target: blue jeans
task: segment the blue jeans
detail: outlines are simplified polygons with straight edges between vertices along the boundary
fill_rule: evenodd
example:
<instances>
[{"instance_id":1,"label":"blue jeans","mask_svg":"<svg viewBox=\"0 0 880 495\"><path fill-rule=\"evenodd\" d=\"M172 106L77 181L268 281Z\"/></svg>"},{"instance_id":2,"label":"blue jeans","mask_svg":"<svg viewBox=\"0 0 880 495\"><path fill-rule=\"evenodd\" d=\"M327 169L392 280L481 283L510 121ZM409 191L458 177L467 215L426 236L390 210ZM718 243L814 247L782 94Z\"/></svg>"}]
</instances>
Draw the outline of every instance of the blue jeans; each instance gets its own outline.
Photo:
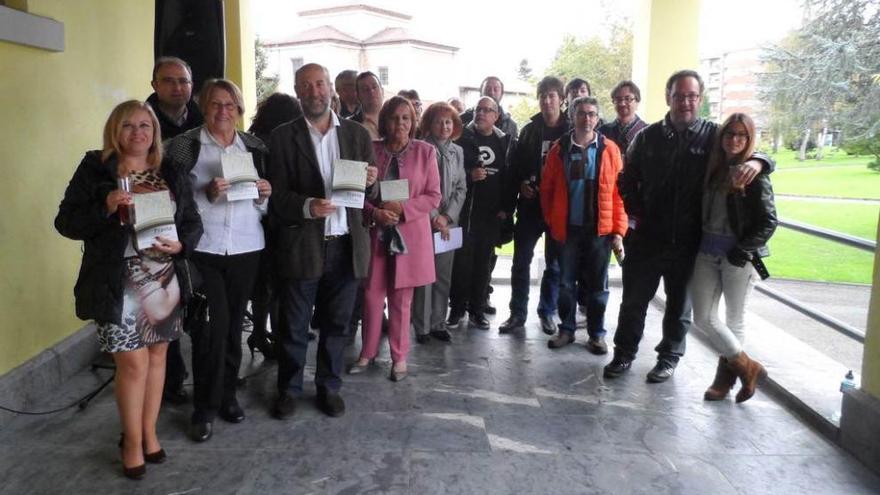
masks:
<instances>
[{"instance_id":1,"label":"blue jeans","mask_svg":"<svg viewBox=\"0 0 880 495\"><path fill-rule=\"evenodd\" d=\"M596 338L604 336L606 332L604 325L605 312L609 295L608 284L608 269L610 261L611 245L608 237L595 235L578 226L568 226L568 239L561 245L557 244L561 252L559 260L561 276L561 283L559 299L559 311L562 322L558 331L573 334L576 328L577 285L583 284L587 313L587 330L590 337Z\"/></svg>"},{"instance_id":2,"label":"blue jeans","mask_svg":"<svg viewBox=\"0 0 880 495\"><path fill-rule=\"evenodd\" d=\"M512 293L509 305L511 315L526 319L530 287L530 267L534 254L534 250L537 243L544 231L543 221L529 218L525 219L518 218L514 232L514 252L511 273L511 283ZM545 242L545 269L542 277L539 304L537 310L539 317L549 317L557 312L557 303L559 292L559 266L550 242Z\"/></svg>"},{"instance_id":3,"label":"blue jeans","mask_svg":"<svg viewBox=\"0 0 880 495\"><path fill-rule=\"evenodd\" d=\"M322 276L314 279L281 280L279 292L283 323L279 333L279 347L277 389L280 394L303 395L303 375L308 345L308 333L313 307L319 328L315 382L318 393L338 393L342 383L341 377L344 364L344 351L347 341L348 330L358 284L353 272L351 239L348 235L325 243L324 267Z\"/></svg>"}]
</instances>

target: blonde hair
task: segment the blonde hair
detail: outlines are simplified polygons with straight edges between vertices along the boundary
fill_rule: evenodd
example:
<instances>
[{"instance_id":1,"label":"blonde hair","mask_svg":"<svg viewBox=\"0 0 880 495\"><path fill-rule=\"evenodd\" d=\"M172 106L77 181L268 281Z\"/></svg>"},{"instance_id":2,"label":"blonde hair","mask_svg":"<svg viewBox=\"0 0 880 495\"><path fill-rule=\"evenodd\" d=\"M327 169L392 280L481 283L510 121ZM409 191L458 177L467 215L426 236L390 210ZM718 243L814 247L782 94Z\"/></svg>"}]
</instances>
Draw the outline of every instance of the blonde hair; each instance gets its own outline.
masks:
<instances>
[{"instance_id":1,"label":"blonde hair","mask_svg":"<svg viewBox=\"0 0 880 495\"><path fill-rule=\"evenodd\" d=\"M206 114L212 93L219 88L229 93L238 110L240 115L244 116L244 102L242 92L234 82L226 79L218 79L216 78L205 81L199 93L199 106L202 112Z\"/></svg>"},{"instance_id":2,"label":"blonde hair","mask_svg":"<svg viewBox=\"0 0 880 495\"><path fill-rule=\"evenodd\" d=\"M123 123L139 110L146 112L149 116L153 127L153 139L148 151L147 162L151 168L158 169L162 161L162 142L160 125L155 113L149 104L138 100L128 100L116 106L112 111L104 127L103 138L102 161L106 162L114 154L118 157L122 156L124 152L119 141Z\"/></svg>"}]
</instances>

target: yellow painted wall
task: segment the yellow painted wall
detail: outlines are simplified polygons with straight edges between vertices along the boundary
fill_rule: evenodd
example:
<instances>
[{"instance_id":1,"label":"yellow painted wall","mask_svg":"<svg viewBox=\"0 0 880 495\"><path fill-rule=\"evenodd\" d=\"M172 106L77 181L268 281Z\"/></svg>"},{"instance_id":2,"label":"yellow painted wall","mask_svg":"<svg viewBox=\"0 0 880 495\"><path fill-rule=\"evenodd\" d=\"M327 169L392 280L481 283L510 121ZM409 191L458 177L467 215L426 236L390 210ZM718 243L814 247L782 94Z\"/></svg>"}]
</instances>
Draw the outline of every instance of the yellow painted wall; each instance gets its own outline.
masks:
<instances>
[{"instance_id":1,"label":"yellow painted wall","mask_svg":"<svg viewBox=\"0 0 880 495\"><path fill-rule=\"evenodd\" d=\"M639 112L644 120L651 122L659 120L665 115L667 109L664 93L666 80L674 72L681 69L698 69L699 61L698 47L701 0L641 0L634 25L633 62L633 79L641 89L642 99Z\"/></svg>"},{"instance_id":2,"label":"yellow painted wall","mask_svg":"<svg viewBox=\"0 0 880 495\"><path fill-rule=\"evenodd\" d=\"M72 291L81 258L80 243L63 238L54 231L53 220L67 183L86 150L100 148L102 127L112 107L119 102L131 98L146 98L151 92L149 83L152 64L154 4L150 0L95 0L88 2L65 0L28 0L28 12L64 23L65 52L56 53L0 41L0 165L3 169L3 179L0 183L0 291L0 374L5 373L79 329L84 323L75 317Z\"/></svg>"},{"instance_id":3,"label":"yellow painted wall","mask_svg":"<svg viewBox=\"0 0 880 495\"><path fill-rule=\"evenodd\" d=\"M65 239L55 232L52 222L67 183L86 150L100 148L102 127L113 106L129 98L144 99L152 92L150 82L153 59L154 1L145 0L92 0L88 3L69 0L30 0L16 3L32 14L51 18L64 24L65 52L55 53L0 41L0 160L5 176L0 183L0 275L0 376L81 328L85 323L75 318L73 288L81 258L80 243ZM255 106L254 53L249 0L225 0L227 45L227 77L243 88L246 108L245 123L249 124Z\"/></svg>"},{"instance_id":4,"label":"yellow painted wall","mask_svg":"<svg viewBox=\"0 0 880 495\"><path fill-rule=\"evenodd\" d=\"M226 77L238 84L242 91L245 101L245 113L242 120L244 130L249 127L256 108L256 90L254 48L254 36L251 21L251 11L250 0L225 0L224 5L226 45L226 62L225 71Z\"/></svg>"},{"instance_id":5,"label":"yellow painted wall","mask_svg":"<svg viewBox=\"0 0 880 495\"><path fill-rule=\"evenodd\" d=\"M876 249L875 254L872 290L869 308L865 342L864 346L862 378L861 389L880 399L880 249ZM880 246L880 220L878 220L877 242Z\"/></svg>"}]
</instances>

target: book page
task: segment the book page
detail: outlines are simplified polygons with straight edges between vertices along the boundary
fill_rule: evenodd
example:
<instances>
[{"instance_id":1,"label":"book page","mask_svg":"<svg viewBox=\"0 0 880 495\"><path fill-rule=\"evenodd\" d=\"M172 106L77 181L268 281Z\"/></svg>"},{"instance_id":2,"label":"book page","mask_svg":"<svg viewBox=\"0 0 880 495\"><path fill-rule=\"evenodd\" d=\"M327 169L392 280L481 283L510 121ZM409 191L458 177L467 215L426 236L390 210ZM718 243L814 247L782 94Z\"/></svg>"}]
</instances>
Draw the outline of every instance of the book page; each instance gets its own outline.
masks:
<instances>
[{"instance_id":1,"label":"book page","mask_svg":"<svg viewBox=\"0 0 880 495\"><path fill-rule=\"evenodd\" d=\"M382 201L404 201L410 198L408 179L400 179L396 180L388 180L380 181L380 196Z\"/></svg>"},{"instance_id":2,"label":"book page","mask_svg":"<svg viewBox=\"0 0 880 495\"><path fill-rule=\"evenodd\" d=\"M178 240L174 218L175 208L168 191L157 191L157 192L137 194L132 195L134 204L135 220L134 228L136 236L137 249L142 250L150 248L158 235L174 240Z\"/></svg>"},{"instance_id":3,"label":"book page","mask_svg":"<svg viewBox=\"0 0 880 495\"><path fill-rule=\"evenodd\" d=\"M367 172L367 162L338 159L333 162L333 169L331 203L335 206L358 208L363 208L365 196Z\"/></svg>"},{"instance_id":4,"label":"book page","mask_svg":"<svg viewBox=\"0 0 880 495\"><path fill-rule=\"evenodd\" d=\"M449 229L449 240L443 240L440 232L436 232L433 234L434 242L434 248L435 254L438 254L455 250L461 247L463 242L463 233L461 227L454 227Z\"/></svg>"},{"instance_id":5,"label":"book page","mask_svg":"<svg viewBox=\"0 0 880 495\"><path fill-rule=\"evenodd\" d=\"M249 153L221 153L221 165L224 178L232 184L240 182L256 182L259 178L258 174L253 162L253 156Z\"/></svg>"}]
</instances>

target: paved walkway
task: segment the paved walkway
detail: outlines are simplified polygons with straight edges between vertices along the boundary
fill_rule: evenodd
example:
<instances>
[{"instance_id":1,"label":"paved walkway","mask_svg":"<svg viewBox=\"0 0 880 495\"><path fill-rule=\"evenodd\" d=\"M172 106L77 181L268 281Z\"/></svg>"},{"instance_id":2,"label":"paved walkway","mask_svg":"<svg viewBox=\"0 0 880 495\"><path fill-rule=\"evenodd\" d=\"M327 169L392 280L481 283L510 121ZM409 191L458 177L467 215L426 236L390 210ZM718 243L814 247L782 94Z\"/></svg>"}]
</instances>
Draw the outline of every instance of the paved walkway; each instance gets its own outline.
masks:
<instances>
[{"instance_id":1,"label":"paved walkway","mask_svg":"<svg viewBox=\"0 0 880 495\"><path fill-rule=\"evenodd\" d=\"M880 492L880 478L797 420L789 412L760 392L746 404L702 402L701 397L714 369L714 356L698 339L690 338L688 353L671 381L657 386L645 383L645 374L653 364L652 348L659 339L660 314L651 306L642 353L628 376L607 382L600 373L607 359L586 353L580 331L576 345L550 352L534 318L523 332L506 336L496 333L510 289L499 285L493 299L501 310L491 331L464 329L455 332L453 344L413 344L410 378L396 385L387 379L390 363L384 342L380 364L372 372L347 379L343 392L349 409L343 418L327 418L305 401L293 419L283 422L268 417L276 369L258 356L242 372L252 374L239 396L249 416L243 424L215 423L215 437L202 445L189 441L184 434L190 411L188 407L165 407L160 418L160 437L171 458L164 465L150 466L146 479L137 483L122 478L117 443L119 428L115 404L108 388L85 411L68 411L52 416L15 418L0 434L0 494L102 493L271 494L279 493L524 494L646 493L655 494L872 494ZM45 402L45 407L65 403L95 387L101 378L86 370ZM613 289L607 321L613 326L619 301L619 289Z\"/></svg>"}]
</instances>

